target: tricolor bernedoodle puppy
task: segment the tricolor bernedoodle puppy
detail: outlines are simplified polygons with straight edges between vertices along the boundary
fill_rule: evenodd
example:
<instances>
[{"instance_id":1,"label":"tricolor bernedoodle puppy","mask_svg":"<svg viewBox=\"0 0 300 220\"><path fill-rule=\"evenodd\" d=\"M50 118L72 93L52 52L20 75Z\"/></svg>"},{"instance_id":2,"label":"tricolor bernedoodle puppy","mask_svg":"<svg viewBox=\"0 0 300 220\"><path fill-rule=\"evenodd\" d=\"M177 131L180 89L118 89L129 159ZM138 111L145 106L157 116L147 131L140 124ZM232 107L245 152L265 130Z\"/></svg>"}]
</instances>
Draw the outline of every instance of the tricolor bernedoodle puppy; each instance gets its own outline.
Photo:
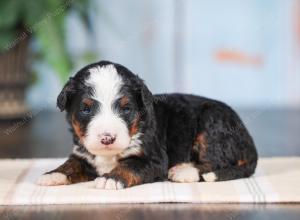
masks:
<instances>
[{"instance_id":1,"label":"tricolor bernedoodle puppy","mask_svg":"<svg viewBox=\"0 0 300 220\"><path fill-rule=\"evenodd\" d=\"M254 173L258 158L254 142L240 119L234 111L224 103L203 97L183 94L170 94L152 95L143 81L124 66L107 61L102 61L87 66L80 70L75 76L70 78L57 98L57 104L59 109L66 112L73 136L74 144L72 153L66 162L57 168L41 176L37 183L41 185L62 185L94 180L96 188L105 189L120 189L142 184L168 180L176 182L221 181L247 177Z\"/></svg>"}]
</instances>

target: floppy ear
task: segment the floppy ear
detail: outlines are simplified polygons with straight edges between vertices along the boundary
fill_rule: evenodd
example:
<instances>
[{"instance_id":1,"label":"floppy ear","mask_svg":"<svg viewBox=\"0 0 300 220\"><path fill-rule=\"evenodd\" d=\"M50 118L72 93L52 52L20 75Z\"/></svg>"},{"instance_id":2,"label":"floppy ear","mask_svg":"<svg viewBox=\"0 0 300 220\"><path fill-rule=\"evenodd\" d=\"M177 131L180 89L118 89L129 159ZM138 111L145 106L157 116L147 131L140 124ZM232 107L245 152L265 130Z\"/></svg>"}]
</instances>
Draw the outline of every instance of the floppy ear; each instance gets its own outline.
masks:
<instances>
[{"instance_id":1,"label":"floppy ear","mask_svg":"<svg viewBox=\"0 0 300 220\"><path fill-rule=\"evenodd\" d=\"M74 80L71 76L68 81L65 85L60 93L57 98L57 107L61 110L59 111L64 111L68 106L70 103L71 97L75 92L74 84Z\"/></svg>"},{"instance_id":2,"label":"floppy ear","mask_svg":"<svg viewBox=\"0 0 300 220\"><path fill-rule=\"evenodd\" d=\"M153 108L153 96L152 94L145 84L143 82L141 90L141 97L144 104L145 110L152 110Z\"/></svg>"},{"instance_id":3,"label":"floppy ear","mask_svg":"<svg viewBox=\"0 0 300 220\"><path fill-rule=\"evenodd\" d=\"M146 115L152 115L153 113L153 96L152 94L142 80L137 81L139 82L138 90L137 90L140 102L140 113L142 117Z\"/></svg>"}]
</instances>

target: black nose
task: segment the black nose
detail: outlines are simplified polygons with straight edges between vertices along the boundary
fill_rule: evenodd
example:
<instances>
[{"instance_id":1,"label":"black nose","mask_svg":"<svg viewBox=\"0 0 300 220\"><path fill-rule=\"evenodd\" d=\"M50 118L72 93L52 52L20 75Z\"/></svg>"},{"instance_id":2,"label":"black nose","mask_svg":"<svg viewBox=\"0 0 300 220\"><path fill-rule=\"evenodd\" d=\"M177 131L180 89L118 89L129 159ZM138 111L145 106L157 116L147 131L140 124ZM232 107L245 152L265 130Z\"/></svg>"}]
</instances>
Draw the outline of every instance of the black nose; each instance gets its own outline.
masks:
<instances>
[{"instance_id":1,"label":"black nose","mask_svg":"<svg viewBox=\"0 0 300 220\"><path fill-rule=\"evenodd\" d=\"M100 138L102 144L107 145L113 144L116 139L116 138L115 136L110 134L111 133L103 133Z\"/></svg>"}]
</instances>

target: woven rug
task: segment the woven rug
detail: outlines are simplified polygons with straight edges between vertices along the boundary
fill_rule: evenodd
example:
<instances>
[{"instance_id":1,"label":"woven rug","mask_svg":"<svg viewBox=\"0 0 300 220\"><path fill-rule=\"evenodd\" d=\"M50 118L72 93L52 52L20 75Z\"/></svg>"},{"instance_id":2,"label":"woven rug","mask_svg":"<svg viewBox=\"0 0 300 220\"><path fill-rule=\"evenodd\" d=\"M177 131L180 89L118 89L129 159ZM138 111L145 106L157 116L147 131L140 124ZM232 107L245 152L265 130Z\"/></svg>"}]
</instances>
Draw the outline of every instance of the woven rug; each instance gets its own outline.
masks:
<instances>
[{"instance_id":1,"label":"woven rug","mask_svg":"<svg viewBox=\"0 0 300 220\"><path fill-rule=\"evenodd\" d=\"M279 203L300 202L300 157L260 158L256 173L253 177L244 179L220 182L177 183L165 182L160 182L142 185L116 191L112 190L100 190L95 188L93 182L89 182L63 186L39 186L34 183L38 177L46 171L50 170L61 164L66 159L8 159L0 160L0 205L29 205L52 204L84 204L107 203L147 203L170 202L201 203Z\"/></svg>"}]
</instances>

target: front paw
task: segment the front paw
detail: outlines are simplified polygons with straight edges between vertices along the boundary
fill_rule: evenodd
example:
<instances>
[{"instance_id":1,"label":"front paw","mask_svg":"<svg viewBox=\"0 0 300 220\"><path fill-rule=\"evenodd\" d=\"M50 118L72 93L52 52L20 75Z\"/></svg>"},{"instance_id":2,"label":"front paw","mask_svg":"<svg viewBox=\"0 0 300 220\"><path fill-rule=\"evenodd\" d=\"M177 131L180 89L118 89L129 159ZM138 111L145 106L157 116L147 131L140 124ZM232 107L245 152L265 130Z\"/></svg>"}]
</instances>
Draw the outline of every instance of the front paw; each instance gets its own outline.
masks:
<instances>
[{"instance_id":1,"label":"front paw","mask_svg":"<svg viewBox=\"0 0 300 220\"><path fill-rule=\"evenodd\" d=\"M120 181L115 179L116 178L102 176L95 179L95 187L99 189L113 190L117 190L125 188L124 184Z\"/></svg>"},{"instance_id":2,"label":"front paw","mask_svg":"<svg viewBox=\"0 0 300 220\"><path fill-rule=\"evenodd\" d=\"M56 172L52 172L54 173L45 174L40 177L37 182L38 185L45 186L65 185L69 184L69 182L66 175L62 173Z\"/></svg>"}]
</instances>

